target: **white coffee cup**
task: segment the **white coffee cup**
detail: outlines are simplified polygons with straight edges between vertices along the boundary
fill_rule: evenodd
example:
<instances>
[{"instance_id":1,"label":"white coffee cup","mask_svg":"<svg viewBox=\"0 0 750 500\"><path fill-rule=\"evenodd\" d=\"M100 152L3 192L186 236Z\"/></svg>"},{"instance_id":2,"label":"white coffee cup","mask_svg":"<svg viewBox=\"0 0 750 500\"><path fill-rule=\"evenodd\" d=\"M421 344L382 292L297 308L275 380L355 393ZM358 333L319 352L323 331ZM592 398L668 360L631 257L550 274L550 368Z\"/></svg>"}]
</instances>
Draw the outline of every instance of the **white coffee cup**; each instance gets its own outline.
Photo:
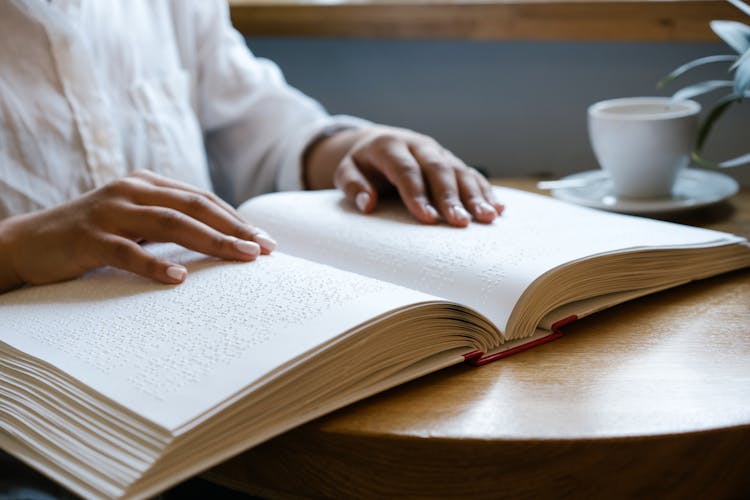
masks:
<instances>
[{"instance_id":1,"label":"white coffee cup","mask_svg":"<svg viewBox=\"0 0 750 500\"><path fill-rule=\"evenodd\" d=\"M675 183L681 170L687 166L694 144L701 105L691 100L674 100L669 97L629 97L598 102L588 107L588 124L590 140L596 157L601 167L611 178L615 196L634 198L663 198L672 196Z\"/></svg>"}]
</instances>

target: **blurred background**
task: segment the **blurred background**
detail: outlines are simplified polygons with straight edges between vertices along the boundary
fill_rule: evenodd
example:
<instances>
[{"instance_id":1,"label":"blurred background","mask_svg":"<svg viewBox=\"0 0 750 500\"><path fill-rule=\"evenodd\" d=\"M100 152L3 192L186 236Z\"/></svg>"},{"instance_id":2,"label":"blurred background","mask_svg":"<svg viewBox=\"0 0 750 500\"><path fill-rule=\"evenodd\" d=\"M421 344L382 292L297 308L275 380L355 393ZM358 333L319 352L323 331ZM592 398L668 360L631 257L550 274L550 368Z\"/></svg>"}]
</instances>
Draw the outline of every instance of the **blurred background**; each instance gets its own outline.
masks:
<instances>
[{"instance_id":1,"label":"blurred background","mask_svg":"<svg viewBox=\"0 0 750 500\"><path fill-rule=\"evenodd\" d=\"M725 54L732 52L723 42L628 42L420 40L292 38L288 37L249 37L248 44L255 54L278 62L290 83L321 102L330 112L356 115L378 122L407 127L430 134L469 163L483 169L491 176L545 175L555 177L598 167L588 141L585 112L589 104L602 99L629 96L668 95L690 82L727 77L722 65L695 70L662 91L656 89L656 82L679 65L704 55ZM712 131L705 153L708 159L723 160L750 151L750 105L744 103L730 110ZM750 166L724 170L745 185L750 185ZM714 94L700 102L709 103Z\"/></svg>"}]
</instances>

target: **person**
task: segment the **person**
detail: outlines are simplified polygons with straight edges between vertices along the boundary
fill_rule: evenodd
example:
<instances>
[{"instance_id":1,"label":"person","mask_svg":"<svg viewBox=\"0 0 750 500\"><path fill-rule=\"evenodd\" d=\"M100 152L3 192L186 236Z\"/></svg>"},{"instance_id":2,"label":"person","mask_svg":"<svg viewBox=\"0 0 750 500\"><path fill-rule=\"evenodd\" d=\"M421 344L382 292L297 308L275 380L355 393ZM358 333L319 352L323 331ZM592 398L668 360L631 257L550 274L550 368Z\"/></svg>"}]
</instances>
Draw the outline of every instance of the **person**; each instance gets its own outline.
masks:
<instances>
[{"instance_id":1,"label":"person","mask_svg":"<svg viewBox=\"0 0 750 500\"><path fill-rule=\"evenodd\" d=\"M140 244L146 241L169 241L215 257L249 261L274 250L276 243L270 235L242 220L232 206L252 196L277 189L316 189L337 186L361 212L372 213L381 197L395 191L415 218L428 225L442 221L461 228L473 220L489 224L502 210L485 178L431 138L410 130L375 124L349 116L329 116L319 104L287 84L275 63L254 56L239 33L232 28L226 3L220 0L137 0L102 2L91 0L7 0L0 5L0 291L74 278L101 266L115 266L171 285L183 282L188 272L183 266L153 256Z\"/></svg>"}]
</instances>

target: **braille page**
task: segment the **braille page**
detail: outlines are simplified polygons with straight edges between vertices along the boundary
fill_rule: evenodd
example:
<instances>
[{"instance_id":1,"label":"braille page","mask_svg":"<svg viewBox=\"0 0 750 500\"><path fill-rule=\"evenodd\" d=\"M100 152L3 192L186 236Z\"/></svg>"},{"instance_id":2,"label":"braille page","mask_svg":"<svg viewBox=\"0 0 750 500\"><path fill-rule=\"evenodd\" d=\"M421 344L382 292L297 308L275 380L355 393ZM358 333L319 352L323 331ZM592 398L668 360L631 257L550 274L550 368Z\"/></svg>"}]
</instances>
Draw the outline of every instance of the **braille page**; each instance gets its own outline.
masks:
<instances>
[{"instance_id":1,"label":"braille page","mask_svg":"<svg viewBox=\"0 0 750 500\"><path fill-rule=\"evenodd\" d=\"M56 366L103 395L170 431L213 407L288 360L380 314L433 297L275 252L252 263L220 262L167 244L154 246L151 250L186 264L190 275L182 285L168 286L109 268L72 282L28 288L0 296L0 341Z\"/></svg>"},{"instance_id":2,"label":"braille page","mask_svg":"<svg viewBox=\"0 0 750 500\"><path fill-rule=\"evenodd\" d=\"M426 292L472 307L493 321L503 332L514 306L525 289L542 274L560 265L595 255L638 248L659 247L664 248L711 245L740 241L738 237L723 233L641 218L618 215L579 207L546 197L505 188L496 188L496 197L507 206L505 212L490 225L473 223L467 228L419 224L397 201L381 202L373 215L364 215L356 211L338 191L276 193L252 199L239 209L243 216L266 230L280 242L280 248L289 253Z\"/></svg>"}]
</instances>

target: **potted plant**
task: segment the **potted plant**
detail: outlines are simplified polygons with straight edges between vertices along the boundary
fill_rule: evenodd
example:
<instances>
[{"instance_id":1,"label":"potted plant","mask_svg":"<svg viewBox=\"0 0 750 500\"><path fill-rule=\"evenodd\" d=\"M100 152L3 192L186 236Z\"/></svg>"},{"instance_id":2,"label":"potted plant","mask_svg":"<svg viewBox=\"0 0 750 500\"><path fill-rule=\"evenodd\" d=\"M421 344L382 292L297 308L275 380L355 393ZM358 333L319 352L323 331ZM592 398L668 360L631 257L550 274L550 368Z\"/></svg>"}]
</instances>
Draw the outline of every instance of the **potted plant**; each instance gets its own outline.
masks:
<instances>
[{"instance_id":1,"label":"potted plant","mask_svg":"<svg viewBox=\"0 0 750 500\"><path fill-rule=\"evenodd\" d=\"M745 98L750 98L750 26L739 22L713 20L710 24L713 31L736 52L736 54L716 55L700 58L689 62L677 68L659 82L657 87L662 87L695 68L703 65L720 63L729 64L728 73L733 76L729 79L708 80L688 86L679 90L672 97L676 99L688 99L718 90L725 90L725 93L715 100L700 124L694 151L692 155L694 161L701 166L728 168L750 163L750 152L738 157L717 163L705 159L702 155L702 149L714 124L733 104L739 103ZM750 15L750 6L740 0L727 0L746 14Z\"/></svg>"}]
</instances>

